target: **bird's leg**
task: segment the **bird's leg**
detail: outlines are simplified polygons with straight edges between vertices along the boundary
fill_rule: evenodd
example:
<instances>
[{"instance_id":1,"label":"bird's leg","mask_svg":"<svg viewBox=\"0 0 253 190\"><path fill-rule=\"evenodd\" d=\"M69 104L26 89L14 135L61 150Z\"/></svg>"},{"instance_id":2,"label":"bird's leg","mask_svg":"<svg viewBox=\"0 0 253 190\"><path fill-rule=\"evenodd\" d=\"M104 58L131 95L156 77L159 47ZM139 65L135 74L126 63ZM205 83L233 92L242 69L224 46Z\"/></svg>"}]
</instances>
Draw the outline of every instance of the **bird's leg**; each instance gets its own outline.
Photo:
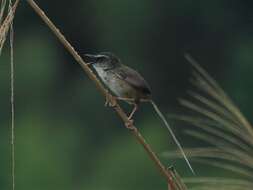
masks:
<instances>
[{"instance_id":1,"label":"bird's leg","mask_svg":"<svg viewBox=\"0 0 253 190\"><path fill-rule=\"evenodd\" d=\"M130 102L134 102L136 100L132 98L118 97L114 97L118 100Z\"/></svg>"},{"instance_id":2,"label":"bird's leg","mask_svg":"<svg viewBox=\"0 0 253 190\"><path fill-rule=\"evenodd\" d=\"M111 95L107 89L106 97L105 106L109 106L114 107L116 104L116 100L119 100L129 102L133 102L136 100L132 98L119 97Z\"/></svg>"},{"instance_id":3,"label":"bird's leg","mask_svg":"<svg viewBox=\"0 0 253 190\"><path fill-rule=\"evenodd\" d=\"M118 100L125 101L129 103L134 105L134 107L132 111L128 117L128 120L131 121L132 121L132 118L135 112L137 111L138 107L138 102L137 104L136 99L132 98L120 97L114 97Z\"/></svg>"},{"instance_id":4,"label":"bird's leg","mask_svg":"<svg viewBox=\"0 0 253 190\"><path fill-rule=\"evenodd\" d=\"M106 108L109 104L109 93L110 92L106 91L106 96L105 94L106 97L104 105Z\"/></svg>"},{"instance_id":5,"label":"bird's leg","mask_svg":"<svg viewBox=\"0 0 253 190\"><path fill-rule=\"evenodd\" d=\"M106 100L104 105L106 106L115 107L117 103L114 96L111 95L107 89L106 94Z\"/></svg>"},{"instance_id":6,"label":"bird's leg","mask_svg":"<svg viewBox=\"0 0 253 190\"><path fill-rule=\"evenodd\" d=\"M132 118L134 114L137 110L138 108L138 104L134 103L134 107L132 111L128 117L128 120L132 120Z\"/></svg>"}]
</instances>

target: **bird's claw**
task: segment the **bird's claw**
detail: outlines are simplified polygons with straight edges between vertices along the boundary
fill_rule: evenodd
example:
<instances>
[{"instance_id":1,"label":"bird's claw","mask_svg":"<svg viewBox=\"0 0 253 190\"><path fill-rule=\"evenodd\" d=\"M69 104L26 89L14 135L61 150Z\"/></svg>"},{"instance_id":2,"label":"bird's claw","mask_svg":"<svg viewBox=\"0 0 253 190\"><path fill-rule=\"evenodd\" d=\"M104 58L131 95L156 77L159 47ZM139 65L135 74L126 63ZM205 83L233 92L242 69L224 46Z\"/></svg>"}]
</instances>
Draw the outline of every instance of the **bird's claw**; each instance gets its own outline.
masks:
<instances>
[{"instance_id":1,"label":"bird's claw","mask_svg":"<svg viewBox=\"0 0 253 190\"><path fill-rule=\"evenodd\" d=\"M117 103L115 99L112 95L107 92L106 96L106 100L104 105L107 107L107 106L111 107L115 107L117 104Z\"/></svg>"},{"instance_id":2,"label":"bird's claw","mask_svg":"<svg viewBox=\"0 0 253 190\"><path fill-rule=\"evenodd\" d=\"M132 130L136 130L136 126L135 128L133 124L135 122L131 119L127 119L129 120L125 123L126 128Z\"/></svg>"}]
</instances>

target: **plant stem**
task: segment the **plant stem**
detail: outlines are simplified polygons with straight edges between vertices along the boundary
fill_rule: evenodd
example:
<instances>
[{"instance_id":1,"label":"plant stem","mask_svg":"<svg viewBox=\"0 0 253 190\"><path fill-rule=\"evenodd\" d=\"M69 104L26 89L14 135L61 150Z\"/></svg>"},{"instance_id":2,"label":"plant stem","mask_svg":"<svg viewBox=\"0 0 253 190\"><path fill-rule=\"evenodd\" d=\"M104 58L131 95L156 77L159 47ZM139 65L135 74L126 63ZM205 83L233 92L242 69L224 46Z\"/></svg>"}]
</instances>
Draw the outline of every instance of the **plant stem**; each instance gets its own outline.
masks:
<instances>
[{"instance_id":1,"label":"plant stem","mask_svg":"<svg viewBox=\"0 0 253 190\"><path fill-rule=\"evenodd\" d=\"M33 0L27 0L28 3L47 25L52 31L55 35L69 52L80 65L84 70L88 76L95 84L98 90L106 97L108 97L108 92L97 78L90 68L89 68L81 57L75 50L72 45L68 42L64 36L60 31L46 15L40 8ZM114 104L113 108L121 119L125 124L126 128L130 129L130 131L132 134L143 147L146 151L150 158L156 165L160 171L161 173L166 179L170 187L170 189L174 190L173 184L174 184L173 180L172 175L161 162L158 157L148 144L135 126L129 120L126 113L123 110L117 102L115 98L111 97L109 101L113 106Z\"/></svg>"},{"instance_id":2,"label":"plant stem","mask_svg":"<svg viewBox=\"0 0 253 190\"><path fill-rule=\"evenodd\" d=\"M16 0L15 4L10 8L7 15L2 23L0 23L0 54L1 56L1 52L6 39L6 37L12 22L13 21L15 12L17 7L19 3L19 0Z\"/></svg>"}]
</instances>

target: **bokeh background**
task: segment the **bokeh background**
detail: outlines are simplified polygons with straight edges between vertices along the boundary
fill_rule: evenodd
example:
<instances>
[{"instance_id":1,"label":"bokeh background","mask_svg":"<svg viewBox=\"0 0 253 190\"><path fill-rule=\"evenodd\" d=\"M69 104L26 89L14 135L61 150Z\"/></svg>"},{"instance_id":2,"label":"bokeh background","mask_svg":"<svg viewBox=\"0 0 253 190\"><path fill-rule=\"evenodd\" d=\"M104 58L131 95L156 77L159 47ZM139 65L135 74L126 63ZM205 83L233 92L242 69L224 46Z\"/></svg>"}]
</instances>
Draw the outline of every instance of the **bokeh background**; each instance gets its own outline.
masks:
<instances>
[{"instance_id":1,"label":"bokeh background","mask_svg":"<svg viewBox=\"0 0 253 190\"><path fill-rule=\"evenodd\" d=\"M121 122L111 110L103 106L105 100L97 91L95 87L82 70L28 5L23 0L17 11L15 22L14 58L15 62L16 140L16 174L17 186L19 190L87 189L91 190L142 189L165 189L164 181L141 147L123 126ZM74 1L38 1L39 4L70 41L80 54L104 51L111 51L118 55L124 63L138 70L150 84L155 100L164 113L183 113L176 99L187 96L186 90L190 88L189 80L191 72L191 67L184 58L184 53L190 53L220 83L249 119L253 111L252 101L253 93L252 73L253 69L253 2L220 0L194 1L185 0L173 1L130 0L126 1L110 0L76 0ZM0 63L0 169L0 189L10 189L10 78L9 47L5 46ZM177 149L168 133L154 113L150 105L144 104L136 115L135 120L137 126L157 153ZM199 146L199 142L185 135L182 130L189 126L170 121L177 136L184 147ZM184 161L170 159L161 157L166 166L174 165L182 176L191 176ZM202 176L218 173L213 169L209 169L194 164L195 169Z\"/></svg>"}]
</instances>

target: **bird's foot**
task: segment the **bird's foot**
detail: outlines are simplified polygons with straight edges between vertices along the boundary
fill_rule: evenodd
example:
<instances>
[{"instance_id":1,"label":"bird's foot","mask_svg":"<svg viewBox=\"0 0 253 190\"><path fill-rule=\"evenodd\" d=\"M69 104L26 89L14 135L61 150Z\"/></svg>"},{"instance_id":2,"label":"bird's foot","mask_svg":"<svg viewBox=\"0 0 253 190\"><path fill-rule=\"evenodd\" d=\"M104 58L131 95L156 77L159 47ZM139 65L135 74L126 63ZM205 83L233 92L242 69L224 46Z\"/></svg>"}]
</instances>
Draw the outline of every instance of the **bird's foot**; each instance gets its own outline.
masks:
<instances>
[{"instance_id":1,"label":"bird's foot","mask_svg":"<svg viewBox=\"0 0 253 190\"><path fill-rule=\"evenodd\" d=\"M106 100L104 105L107 107L107 106L111 107L115 107L117 104L117 102L114 96L112 96L108 91L106 94Z\"/></svg>"},{"instance_id":2,"label":"bird's foot","mask_svg":"<svg viewBox=\"0 0 253 190\"><path fill-rule=\"evenodd\" d=\"M125 123L126 128L130 130L136 130L136 127L132 124L135 122L131 119L127 119L129 120Z\"/></svg>"}]
</instances>

